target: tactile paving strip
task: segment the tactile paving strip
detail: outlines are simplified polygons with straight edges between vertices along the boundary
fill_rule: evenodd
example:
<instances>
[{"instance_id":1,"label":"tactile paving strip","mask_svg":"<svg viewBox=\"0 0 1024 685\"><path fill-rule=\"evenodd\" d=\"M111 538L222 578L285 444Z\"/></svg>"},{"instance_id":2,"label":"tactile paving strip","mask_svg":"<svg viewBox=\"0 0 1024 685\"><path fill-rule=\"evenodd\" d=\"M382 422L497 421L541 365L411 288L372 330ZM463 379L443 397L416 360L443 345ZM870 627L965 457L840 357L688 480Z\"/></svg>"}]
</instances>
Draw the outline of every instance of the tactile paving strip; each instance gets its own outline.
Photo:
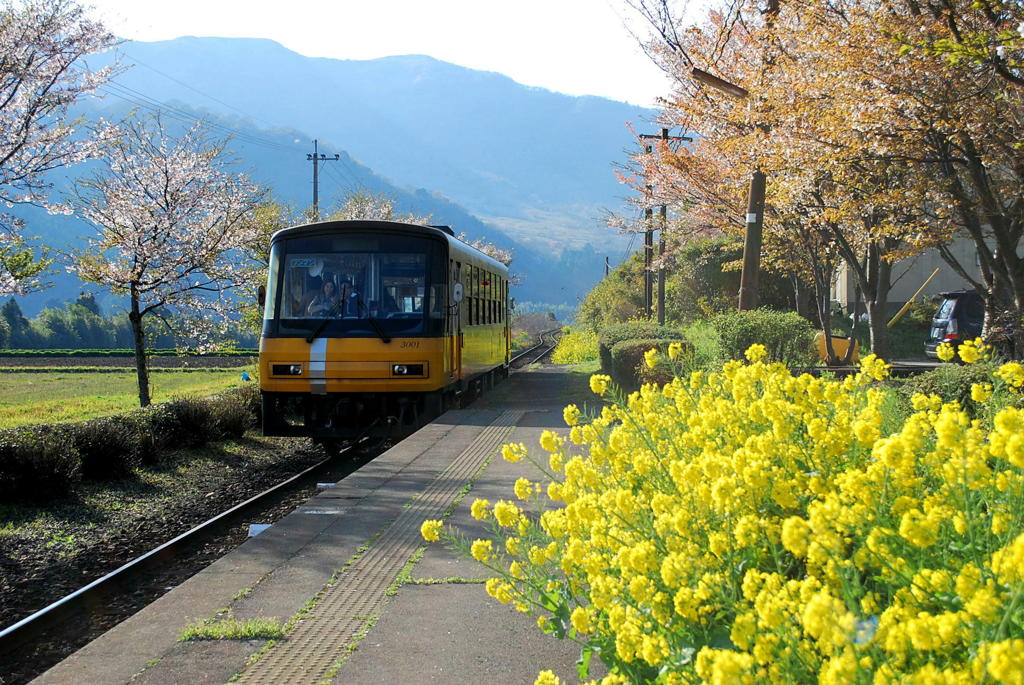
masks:
<instances>
[{"instance_id":1,"label":"tactile paving strip","mask_svg":"<svg viewBox=\"0 0 1024 685\"><path fill-rule=\"evenodd\" d=\"M366 624L368 619L379 611L385 602L385 592L405 564L422 543L419 531L423 520L439 518L488 457L509 438L523 411L505 411L475 438L472 443L441 472L377 539L365 554L354 562L340 577L336 585L327 589L313 612L296 625L289 635L242 671L234 682L246 685L315 684L320 682L331 667Z\"/></svg>"}]
</instances>

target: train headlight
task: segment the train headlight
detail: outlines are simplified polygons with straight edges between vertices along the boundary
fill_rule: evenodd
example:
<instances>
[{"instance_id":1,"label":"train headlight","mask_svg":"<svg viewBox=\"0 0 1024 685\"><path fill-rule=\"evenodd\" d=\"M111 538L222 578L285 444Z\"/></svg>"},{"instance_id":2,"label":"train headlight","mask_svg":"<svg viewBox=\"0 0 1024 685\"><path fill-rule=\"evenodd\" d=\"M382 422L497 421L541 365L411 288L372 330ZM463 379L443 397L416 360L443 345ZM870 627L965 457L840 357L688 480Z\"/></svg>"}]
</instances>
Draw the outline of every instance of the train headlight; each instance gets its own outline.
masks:
<instances>
[{"instance_id":1,"label":"train headlight","mask_svg":"<svg viewBox=\"0 0 1024 685\"><path fill-rule=\"evenodd\" d=\"M392 364L392 376L424 376L424 364Z\"/></svg>"},{"instance_id":2,"label":"train headlight","mask_svg":"<svg viewBox=\"0 0 1024 685\"><path fill-rule=\"evenodd\" d=\"M302 364L272 364L272 375L278 375L295 376L302 375Z\"/></svg>"}]
</instances>

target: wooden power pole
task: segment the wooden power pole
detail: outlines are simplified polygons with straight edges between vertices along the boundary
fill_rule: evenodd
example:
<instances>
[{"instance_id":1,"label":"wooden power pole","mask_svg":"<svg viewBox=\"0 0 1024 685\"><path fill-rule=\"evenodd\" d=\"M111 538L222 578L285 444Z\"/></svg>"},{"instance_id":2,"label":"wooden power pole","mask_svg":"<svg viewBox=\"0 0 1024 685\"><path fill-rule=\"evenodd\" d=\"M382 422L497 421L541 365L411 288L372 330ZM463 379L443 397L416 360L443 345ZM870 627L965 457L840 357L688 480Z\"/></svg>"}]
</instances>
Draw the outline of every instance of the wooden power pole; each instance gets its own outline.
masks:
<instances>
[{"instance_id":1,"label":"wooden power pole","mask_svg":"<svg viewBox=\"0 0 1024 685\"><path fill-rule=\"evenodd\" d=\"M320 162L332 161L336 161L340 159L340 154L335 154L332 158L318 152L318 142L315 138L314 143L314 153L310 154L307 153L307 161L313 161L313 187L312 204L314 221L319 221L318 196L319 174L318 166Z\"/></svg>"},{"instance_id":2,"label":"wooden power pole","mask_svg":"<svg viewBox=\"0 0 1024 685\"><path fill-rule=\"evenodd\" d=\"M653 231L651 227L652 209L649 205L645 210L645 258L644 262L645 274L645 312L648 319L652 317L653 283L653 274L651 268L653 253ZM665 324L665 270L661 261L664 257L665 245L665 230L667 226L667 207L666 203L660 203L660 224L658 250L659 259L657 299L657 319L660 326ZM663 127L660 135L643 134L639 135L642 140L661 140L666 147L670 141L680 141L684 142L693 141L692 137L682 136L669 136L669 128ZM653 188L649 183L646 187L648 197L652 196ZM646 144L643 151L648 154L652 152L651 144Z\"/></svg>"}]
</instances>

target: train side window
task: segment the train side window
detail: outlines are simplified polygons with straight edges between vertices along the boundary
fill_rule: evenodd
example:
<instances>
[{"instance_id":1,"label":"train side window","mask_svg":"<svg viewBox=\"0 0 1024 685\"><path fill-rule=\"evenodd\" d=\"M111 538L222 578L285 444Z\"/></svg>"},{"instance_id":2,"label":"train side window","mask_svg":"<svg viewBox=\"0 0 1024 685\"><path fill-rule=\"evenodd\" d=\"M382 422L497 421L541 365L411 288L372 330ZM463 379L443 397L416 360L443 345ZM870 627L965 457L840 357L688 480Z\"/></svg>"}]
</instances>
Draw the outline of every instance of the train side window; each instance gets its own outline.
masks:
<instances>
[{"instance_id":1,"label":"train side window","mask_svg":"<svg viewBox=\"0 0 1024 685\"><path fill-rule=\"evenodd\" d=\"M488 280L487 293L488 303L488 323L492 325L495 321L494 302L494 282L495 274L488 272Z\"/></svg>"}]
</instances>

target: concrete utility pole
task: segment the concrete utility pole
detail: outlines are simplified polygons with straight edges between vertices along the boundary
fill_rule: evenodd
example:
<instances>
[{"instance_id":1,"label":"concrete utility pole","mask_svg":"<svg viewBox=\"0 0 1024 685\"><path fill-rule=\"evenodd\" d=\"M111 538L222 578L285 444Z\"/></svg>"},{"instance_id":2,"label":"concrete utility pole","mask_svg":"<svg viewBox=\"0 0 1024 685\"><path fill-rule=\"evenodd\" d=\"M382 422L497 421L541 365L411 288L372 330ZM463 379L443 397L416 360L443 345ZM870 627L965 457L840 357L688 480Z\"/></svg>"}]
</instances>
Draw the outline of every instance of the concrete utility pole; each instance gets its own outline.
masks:
<instances>
[{"instance_id":1,"label":"concrete utility pole","mask_svg":"<svg viewBox=\"0 0 1024 685\"><path fill-rule=\"evenodd\" d=\"M332 161L338 161L340 158L340 154L336 154L332 157L328 157L322 153L318 153L318 142L315 138L314 143L314 153L310 154L307 153L307 161L313 161L313 199L312 203L314 220L319 221L318 198L318 193L319 177L318 166L319 162Z\"/></svg>"},{"instance_id":2,"label":"concrete utility pole","mask_svg":"<svg viewBox=\"0 0 1024 685\"><path fill-rule=\"evenodd\" d=\"M652 216L652 209L649 205L645 210L645 224L648 229L645 234L645 310L647 318L651 318L652 298L652 285L653 275L650 268L652 260L653 246L653 232L650 228ZM664 266L660 265L658 271L657 312L657 319L660 326L665 324L665 273ZM663 259L665 248L665 231L667 224L667 206L664 202L660 204L660 226L658 252L660 260ZM682 136L668 136L669 128L663 127L660 135L641 134L640 139L645 140L662 140L666 146L670 140L675 141L693 141L692 137ZM652 153L652 146L648 144L643 147L646 154ZM646 187L648 198L652 193L652 187L649 183Z\"/></svg>"},{"instance_id":3,"label":"concrete utility pole","mask_svg":"<svg viewBox=\"0 0 1024 685\"><path fill-rule=\"evenodd\" d=\"M746 227L744 241L743 260L738 298L738 310L752 310L758 307L758 286L763 225L766 176L757 166L752 173L749 189L747 211L745 218ZM698 81L738 99L749 100L750 93L745 89L702 70L693 67L690 75ZM757 128L764 128L760 123Z\"/></svg>"}]
</instances>

